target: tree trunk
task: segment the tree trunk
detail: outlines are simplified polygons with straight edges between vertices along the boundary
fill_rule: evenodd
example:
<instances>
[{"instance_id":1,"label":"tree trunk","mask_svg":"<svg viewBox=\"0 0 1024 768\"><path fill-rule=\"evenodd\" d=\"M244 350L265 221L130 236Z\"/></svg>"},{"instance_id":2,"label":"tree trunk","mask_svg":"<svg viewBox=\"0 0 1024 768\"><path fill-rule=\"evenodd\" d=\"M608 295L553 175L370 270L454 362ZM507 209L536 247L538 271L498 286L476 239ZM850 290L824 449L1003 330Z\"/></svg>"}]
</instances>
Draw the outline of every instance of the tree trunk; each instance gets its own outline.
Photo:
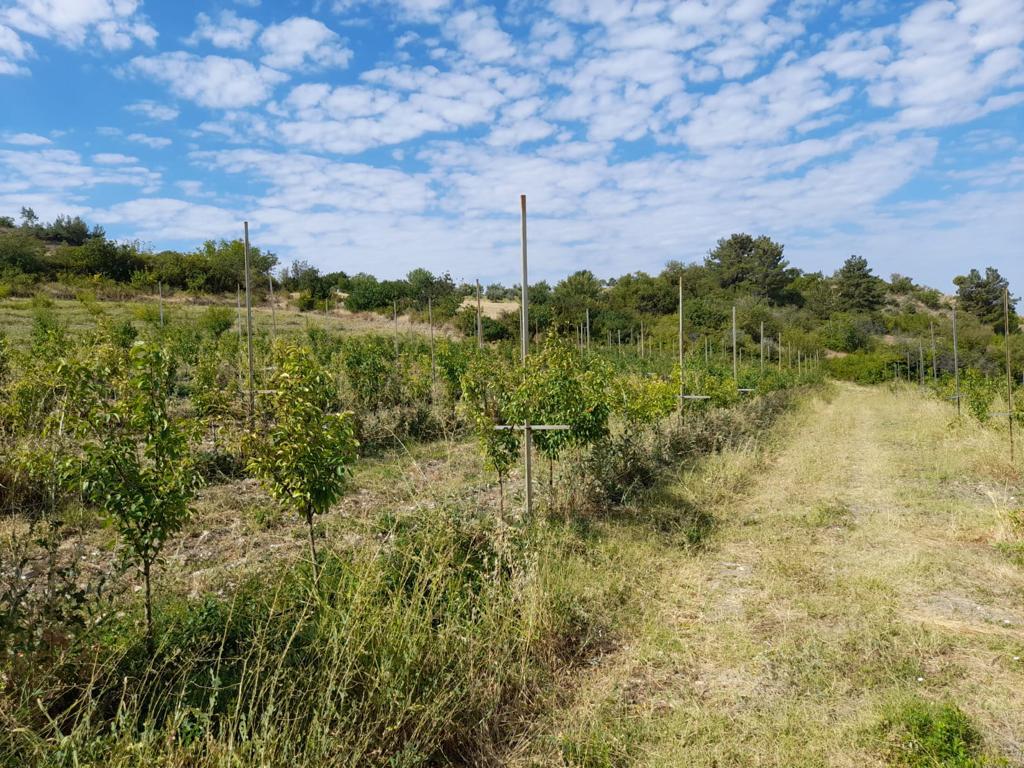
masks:
<instances>
[{"instance_id":1,"label":"tree trunk","mask_svg":"<svg viewBox=\"0 0 1024 768\"><path fill-rule=\"evenodd\" d=\"M315 541L313 521L313 512L308 509L305 516L307 525L309 543L314 575L314 584L318 583L319 577L318 559Z\"/></svg>"}]
</instances>

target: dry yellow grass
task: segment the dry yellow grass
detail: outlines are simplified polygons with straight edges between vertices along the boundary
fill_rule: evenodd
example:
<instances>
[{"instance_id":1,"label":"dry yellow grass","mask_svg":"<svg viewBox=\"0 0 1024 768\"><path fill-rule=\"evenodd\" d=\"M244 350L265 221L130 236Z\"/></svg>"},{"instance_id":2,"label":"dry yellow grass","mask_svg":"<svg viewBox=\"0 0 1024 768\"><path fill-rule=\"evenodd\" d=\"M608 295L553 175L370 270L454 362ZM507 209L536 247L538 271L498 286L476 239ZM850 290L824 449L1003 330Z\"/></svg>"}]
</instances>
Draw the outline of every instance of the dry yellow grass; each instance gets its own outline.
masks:
<instances>
[{"instance_id":1,"label":"dry yellow grass","mask_svg":"<svg viewBox=\"0 0 1024 768\"><path fill-rule=\"evenodd\" d=\"M504 313L518 313L519 309L519 301L495 301L482 299L480 305L481 311L484 316L494 319L499 319ZM461 306L475 310L477 305L475 297L470 296L464 299Z\"/></svg>"},{"instance_id":2,"label":"dry yellow grass","mask_svg":"<svg viewBox=\"0 0 1024 768\"><path fill-rule=\"evenodd\" d=\"M1000 553L997 543L1013 534L1011 520L1021 476L1006 460L1004 436L974 424L955 425L950 407L913 391L841 386L831 402L815 401L790 418L777 449L761 456L740 450L716 458L680 483L683 491L712 509L722 526L708 547L696 555L651 542L645 553L652 582L640 627L632 641L581 680L576 699L549 727L563 747L558 759L569 764L671 766L882 766L877 722L886 705L905 695L955 702L975 721L985 738L988 751L1024 765L1024 570Z\"/></svg>"}]
</instances>

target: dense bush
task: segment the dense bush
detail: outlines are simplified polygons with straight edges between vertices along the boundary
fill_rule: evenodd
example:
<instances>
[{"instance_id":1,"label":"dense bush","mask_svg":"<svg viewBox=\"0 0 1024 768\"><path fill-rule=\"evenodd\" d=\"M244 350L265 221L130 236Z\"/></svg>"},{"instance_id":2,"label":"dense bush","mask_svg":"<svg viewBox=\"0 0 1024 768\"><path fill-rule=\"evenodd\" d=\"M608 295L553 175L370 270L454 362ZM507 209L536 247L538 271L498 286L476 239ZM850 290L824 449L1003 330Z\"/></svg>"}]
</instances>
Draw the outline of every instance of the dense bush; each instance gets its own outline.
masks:
<instances>
[{"instance_id":1,"label":"dense bush","mask_svg":"<svg viewBox=\"0 0 1024 768\"><path fill-rule=\"evenodd\" d=\"M890 349L881 349L873 351L859 351L847 355L830 358L827 362L828 372L835 378L862 384L876 384L893 378L893 363L898 361L895 352Z\"/></svg>"}]
</instances>

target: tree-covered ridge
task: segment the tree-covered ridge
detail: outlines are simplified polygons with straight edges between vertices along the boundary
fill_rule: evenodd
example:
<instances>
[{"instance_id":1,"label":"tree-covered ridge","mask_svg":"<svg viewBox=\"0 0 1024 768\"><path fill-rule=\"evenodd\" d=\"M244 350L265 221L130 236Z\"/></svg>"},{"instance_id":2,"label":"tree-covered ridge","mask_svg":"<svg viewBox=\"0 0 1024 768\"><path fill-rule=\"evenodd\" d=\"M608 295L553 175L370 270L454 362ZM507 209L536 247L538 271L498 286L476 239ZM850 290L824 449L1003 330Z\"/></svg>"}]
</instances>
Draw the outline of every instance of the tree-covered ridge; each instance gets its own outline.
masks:
<instances>
[{"instance_id":1,"label":"tree-covered ridge","mask_svg":"<svg viewBox=\"0 0 1024 768\"><path fill-rule=\"evenodd\" d=\"M816 334L815 344L840 352L870 349L875 336L921 334L926 327L913 319L933 312L940 320L952 307L938 290L918 285L909 277L894 273L888 281L875 274L866 258L853 254L832 276L792 267L784 256L784 245L764 235L735 234L719 240L700 263L669 262L657 275L641 271L604 279L587 270L576 271L553 285L543 281L531 285L531 332L582 333L588 328L592 339L606 343L672 336L681 284L687 333L692 337L716 337L729 325L732 305L737 305L742 337L759 344L763 325L765 336ZM12 217L0 217L0 295L32 295L42 282L107 282L142 292L161 290L214 294L234 293L244 282L244 248L241 241L208 241L192 251L150 251L137 242L117 243L107 238L101 226L90 226L79 217L60 216L50 224L40 222L32 209L24 208L18 225ZM426 269L414 269L404 279L382 280L368 273L324 272L303 259L275 271L277 256L252 246L253 289L261 301L272 287L288 295L301 310L343 307L351 311L432 313L437 322L451 321L468 336L476 334L475 284L457 283L448 272L437 276ZM1003 292L1008 283L994 267L956 277L958 307L995 334L1003 334ZM518 331L518 313L512 308L501 317L484 317L482 333L487 341L514 337ZM488 301L518 301L519 287L493 283L479 290ZM1010 295L1011 331L1017 332L1016 299Z\"/></svg>"}]
</instances>

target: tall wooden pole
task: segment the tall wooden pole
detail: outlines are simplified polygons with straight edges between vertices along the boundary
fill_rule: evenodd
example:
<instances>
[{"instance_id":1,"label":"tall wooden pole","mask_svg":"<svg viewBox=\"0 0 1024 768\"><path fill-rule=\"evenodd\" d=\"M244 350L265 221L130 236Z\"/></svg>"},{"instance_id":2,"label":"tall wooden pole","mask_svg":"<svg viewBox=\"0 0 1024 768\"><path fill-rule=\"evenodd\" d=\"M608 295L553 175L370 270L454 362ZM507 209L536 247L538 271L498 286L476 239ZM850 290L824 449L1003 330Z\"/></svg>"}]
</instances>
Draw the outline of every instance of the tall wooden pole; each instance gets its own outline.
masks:
<instances>
[{"instance_id":1,"label":"tall wooden pole","mask_svg":"<svg viewBox=\"0 0 1024 768\"><path fill-rule=\"evenodd\" d=\"M248 221L244 221L243 225L244 231L244 258L246 305L246 327L248 362L248 394L249 416L250 422L254 417L255 412L254 403L254 359L253 336L253 321L251 287L251 265Z\"/></svg>"},{"instance_id":2,"label":"tall wooden pole","mask_svg":"<svg viewBox=\"0 0 1024 768\"><path fill-rule=\"evenodd\" d=\"M481 290L479 280L476 280L476 296L477 302L476 325L476 331L478 348L482 348L483 344L482 325L482 315Z\"/></svg>"},{"instance_id":3,"label":"tall wooden pole","mask_svg":"<svg viewBox=\"0 0 1024 768\"><path fill-rule=\"evenodd\" d=\"M1010 452L1010 456L1011 464L1014 460L1013 405L1013 396L1012 389L1013 385L1011 369L1010 335L1009 312L1009 302L1008 285L1004 289L1004 341L1006 352L1006 370L1009 438Z\"/></svg>"},{"instance_id":4,"label":"tall wooden pole","mask_svg":"<svg viewBox=\"0 0 1024 768\"><path fill-rule=\"evenodd\" d=\"M522 261L521 308L521 362L525 366L529 350L529 331L528 271L527 238L527 210L526 195L522 193L520 197L521 207L521 239ZM527 518L532 517L532 438L529 419L524 424L525 503Z\"/></svg>"},{"instance_id":5,"label":"tall wooden pole","mask_svg":"<svg viewBox=\"0 0 1024 768\"><path fill-rule=\"evenodd\" d=\"M589 353L590 349L590 342L591 338L590 325L590 319L589 306L586 309L586 348Z\"/></svg>"},{"instance_id":6,"label":"tall wooden pole","mask_svg":"<svg viewBox=\"0 0 1024 768\"><path fill-rule=\"evenodd\" d=\"M919 338L919 385L923 387L924 383L925 376L924 367L923 341Z\"/></svg>"},{"instance_id":7,"label":"tall wooden pole","mask_svg":"<svg viewBox=\"0 0 1024 768\"><path fill-rule=\"evenodd\" d=\"M158 280L159 304L159 319L161 328L164 327L164 311L162 289L162 282Z\"/></svg>"},{"instance_id":8,"label":"tall wooden pole","mask_svg":"<svg viewBox=\"0 0 1024 768\"><path fill-rule=\"evenodd\" d=\"M952 318L953 347L955 388L955 397L957 408L957 415L959 420L961 415L959 361L958 363L958 343L957 320L957 308L954 303Z\"/></svg>"}]
</instances>

